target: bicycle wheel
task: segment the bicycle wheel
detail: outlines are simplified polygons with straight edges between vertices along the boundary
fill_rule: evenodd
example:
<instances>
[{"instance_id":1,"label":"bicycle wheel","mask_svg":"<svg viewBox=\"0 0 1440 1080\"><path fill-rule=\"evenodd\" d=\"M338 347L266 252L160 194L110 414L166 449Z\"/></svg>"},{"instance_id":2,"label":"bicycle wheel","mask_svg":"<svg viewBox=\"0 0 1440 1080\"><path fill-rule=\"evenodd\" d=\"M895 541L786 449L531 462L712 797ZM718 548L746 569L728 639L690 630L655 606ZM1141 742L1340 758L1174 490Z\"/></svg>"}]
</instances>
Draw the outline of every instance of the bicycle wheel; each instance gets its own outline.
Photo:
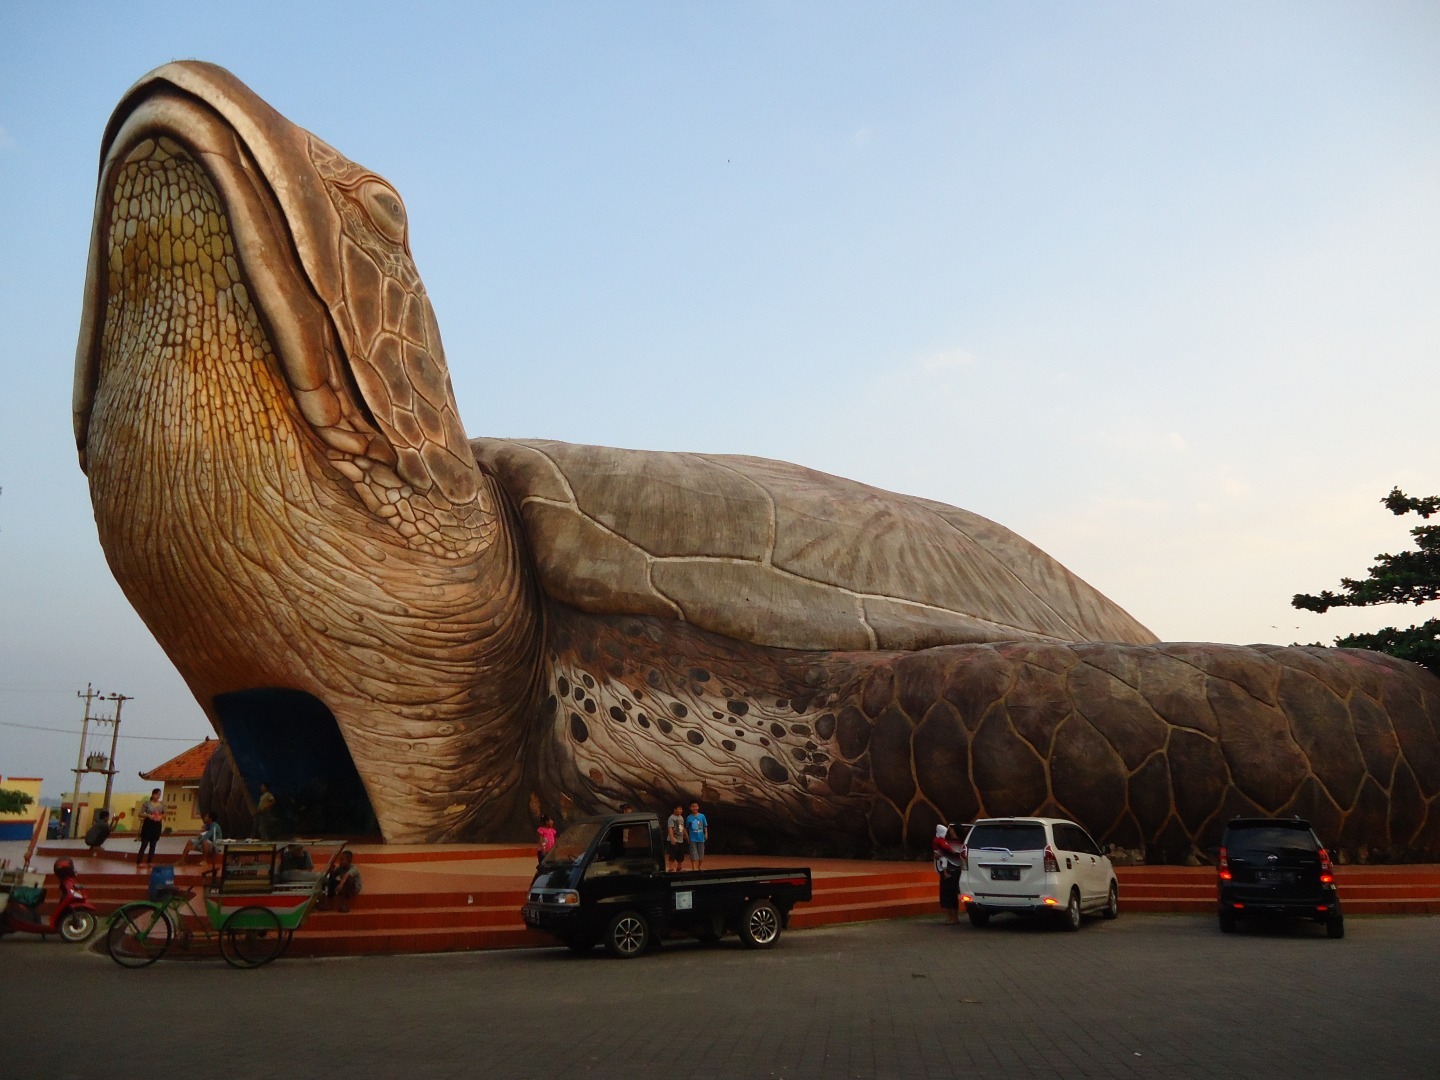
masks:
<instances>
[{"instance_id":1,"label":"bicycle wheel","mask_svg":"<svg viewBox=\"0 0 1440 1080\"><path fill-rule=\"evenodd\" d=\"M133 902L122 906L113 913L106 935L107 952L116 963L124 967L138 968L150 965L163 956L170 945L174 930L170 916L161 906L146 902Z\"/></svg>"},{"instance_id":2,"label":"bicycle wheel","mask_svg":"<svg viewBox=\"0 0 1440 1080\"><path fill-rule=\"evenodd\" d=\"M267 908L259 906L247 906L235 912L227 918L221 930L220 945L222 954L227 963L236 968L254 968L274 960L285 946L285 935L275 914Z\"/></svg>"}]
</instances>

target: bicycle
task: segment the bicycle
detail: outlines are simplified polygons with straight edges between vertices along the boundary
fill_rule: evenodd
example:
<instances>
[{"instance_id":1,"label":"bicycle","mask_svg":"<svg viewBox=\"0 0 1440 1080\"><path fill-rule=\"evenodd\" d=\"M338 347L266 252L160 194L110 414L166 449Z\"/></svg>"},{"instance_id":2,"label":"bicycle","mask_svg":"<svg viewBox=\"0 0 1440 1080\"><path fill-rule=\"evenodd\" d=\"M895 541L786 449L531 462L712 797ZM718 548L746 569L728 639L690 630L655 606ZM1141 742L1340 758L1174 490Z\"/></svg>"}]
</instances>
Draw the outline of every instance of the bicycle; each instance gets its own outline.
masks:
<instances>
[{"instance_id":1,"label":"bicycle","mask_svg":"<svg viewBox=\"0 0 1440 1080\"><path fill-rule=\"evenodd\" d=\"M123 967L140 968L152 964L164 956L177 936L181 938L183 948L189 949L194 937L194 927L198 927L208 943L214 939L203 913L197 911L192 902L195 895L193 890L163 889L160 899L135 901L124 904L111 914L106 934L106 947L111 959Z\"/></svg>"},{"instance_id":2,"label":"bicycle","mask_svg":"<svg viewBox=\"0 0 1440 1080\"><path fill-rule=\"evenodd\" d=\"M107 951L116 963L129 968L146 967L163 957L178 934L182 939L182 947L189 948L198 927L208 943L215 938L225 962L238 969L265 965L283 954L320 895L324 874L307 873L299 880L289 880L279 868L278 849L286 845L270 842L220 840L217 845L222 853L220 868L205 889L203 914L193 906L194 890L163 889L156 898L124 904L111 915L106 935ZM343 842L304 841L305 846L334 847L327 872L347 845Z\"/></svg>"}]
</instances>

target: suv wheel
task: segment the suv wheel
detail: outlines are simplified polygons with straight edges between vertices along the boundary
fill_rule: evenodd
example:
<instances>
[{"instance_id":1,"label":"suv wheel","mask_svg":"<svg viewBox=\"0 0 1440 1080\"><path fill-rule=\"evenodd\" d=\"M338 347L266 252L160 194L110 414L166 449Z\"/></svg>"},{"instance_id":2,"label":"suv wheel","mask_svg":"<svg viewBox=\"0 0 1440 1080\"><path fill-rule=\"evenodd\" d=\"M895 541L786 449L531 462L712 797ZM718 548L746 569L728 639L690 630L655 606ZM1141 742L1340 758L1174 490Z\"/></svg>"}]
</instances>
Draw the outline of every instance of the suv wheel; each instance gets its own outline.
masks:
<instances>
[{"instance_id":1,"label":"suv wheel","mask_svg":"<svg viewBox=\"0 0 1440 1080\"><path fill-rule=\"evenodd\" d=\"M1335 939L1343 938L1344 934L1344 925L1343 916L1337 915L1326 921L1326 927L1328 938Z\"/></svg>"},{"instance_id":2,"label":"suv wheel","mask_svg":"<svg viewBox=\"0 0 1440 1080\"><path fill-rule=\"evenodd\" d=\"M1220 930L1225 933L1235 933L1237 925L1236 917L1232 911L1227 910L1223 910L1219 912L1218 918Z\"/></svg>"},{"instance_id":3,"label":"suv wheel","mask_svg":"<svg viewBox=\"0 0 1440 1080\"><path fill-rule=\"evenodd\" d=\"M1069 932L1079 931L1082 922L1079 891L1072 888L1063 918L1062 928Z\"/></svg>"},{"instance_id":4,"label":"suv wheel","mask_svg":"<svg viewBox=\"0 0 1440 1080\"><path fill-rule=\"evenodd\" d=\"M974 905L967 905L967 913L969 920L974 927L983 928L988 925L990 918L989 913Z\"/></svg>"},{"instance_id":5,"label":"suv wheel","mask_svg":"<svg viewBox=\"0 0 1440 1080\"><path fill-rule=\"evenodd\" d=\"M1102 910L1102 917L1107 920L1115 920L1118 916L1118 884L1112 880L1109 889L1107 902L1105 906Z\"/></svg>"}]
</instances>

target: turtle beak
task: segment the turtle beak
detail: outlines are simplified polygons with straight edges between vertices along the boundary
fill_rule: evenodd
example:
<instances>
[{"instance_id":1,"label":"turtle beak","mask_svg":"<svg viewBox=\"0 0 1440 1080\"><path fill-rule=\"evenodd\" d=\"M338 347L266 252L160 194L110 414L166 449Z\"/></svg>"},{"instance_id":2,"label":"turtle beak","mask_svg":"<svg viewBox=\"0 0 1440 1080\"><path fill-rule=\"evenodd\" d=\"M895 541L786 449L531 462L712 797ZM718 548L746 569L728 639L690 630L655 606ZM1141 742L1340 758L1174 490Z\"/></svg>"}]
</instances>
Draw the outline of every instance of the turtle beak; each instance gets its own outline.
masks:
<instances>
[{"instance_id":1,"label":"turtle beak","mask_svg":"<svg viewBox=\"0 0 1440 1080\"><path fill-rule=\"evenodd\" d=\"M170 139L204 167L225 206L245 283L255 298L297 409L368 506L375 500L367 480L389 489L408 487L437 507L449 505L461 519L490 512L478 468L458 417L435 316L412 264L400 200L384 182L290 122L222 68L182 61L157 69L133 86L113 115L104 142L76 365L73 407L78 454L85 469L89 421L103 366L100 343L110 279L106 234L113 173L134 155L149 153L158 139ZM379 232L393 244L385 273L357 238L374 219L381 214Z\"/></svg>"},{"instance_id":2,"label":"turtle beak","mask_svg":"<svg viewBox=\"0 0 1440 1080\"><path fill-rule=\"evenodd\" d=\"M156 140L169 140L205 167L232 218L246 226L233 231L237 255L248 287L257 296L284 375L302 415L326 444L342 453L393 464L394 453L352 382L337 330L317 286L340 287L337 282L316 282L308 271L312 265L327 266L327 260L304 256L334 244L338 223L322 211L329 204L308 154L308 135L284 119L229 74L211 65L187 62L159 68L136 84L117 107L103 144L75 370L73 418L81 468L86 468L89 419L103 370L101 336L112 271L106 233L114 172L133 157L152 152Z\"/></svg>"}]
</instances>

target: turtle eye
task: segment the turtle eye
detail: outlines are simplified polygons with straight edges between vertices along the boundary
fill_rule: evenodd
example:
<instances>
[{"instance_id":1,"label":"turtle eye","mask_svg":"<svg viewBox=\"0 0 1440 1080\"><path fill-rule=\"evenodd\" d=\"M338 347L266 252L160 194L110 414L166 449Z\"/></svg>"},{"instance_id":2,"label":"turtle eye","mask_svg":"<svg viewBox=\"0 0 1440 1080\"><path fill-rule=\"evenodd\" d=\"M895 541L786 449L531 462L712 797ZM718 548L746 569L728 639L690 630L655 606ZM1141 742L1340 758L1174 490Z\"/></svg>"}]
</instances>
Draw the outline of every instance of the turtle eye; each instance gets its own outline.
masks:
<instances>
[{"instance_id":1,"label":"turtle eye","mask_svg":"<svg viewBox=\"0 0 1440 1080\"><path fill-rule=\"evenodd\" d=\"M361 205L365 208L378 231L387 238L398 244L404 244L407 226L406 211L397 193L385 183L373 179L365 182L357 192Z\"/></svg>"}]
</instances>

